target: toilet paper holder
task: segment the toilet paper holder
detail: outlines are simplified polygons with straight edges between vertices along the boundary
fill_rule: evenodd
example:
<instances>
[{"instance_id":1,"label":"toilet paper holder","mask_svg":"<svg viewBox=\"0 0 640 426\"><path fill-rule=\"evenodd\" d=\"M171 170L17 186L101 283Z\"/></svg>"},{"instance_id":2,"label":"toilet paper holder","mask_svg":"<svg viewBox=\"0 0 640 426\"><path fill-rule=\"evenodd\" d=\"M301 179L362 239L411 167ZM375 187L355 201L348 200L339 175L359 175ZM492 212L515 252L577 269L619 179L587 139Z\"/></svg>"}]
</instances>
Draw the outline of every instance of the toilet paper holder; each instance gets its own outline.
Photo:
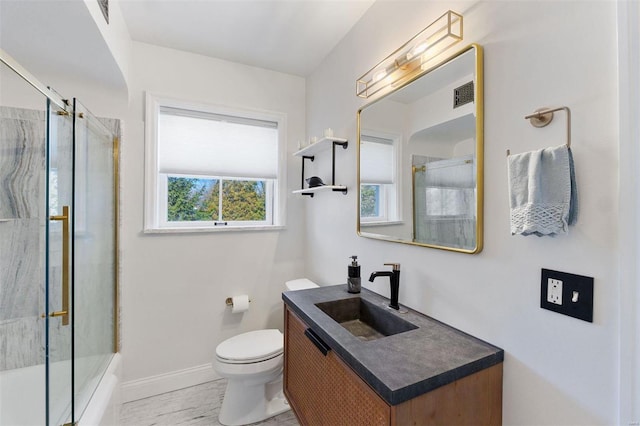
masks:
<instances>
[{"instance_id":1,"label":"toilet paper holder","mask_svg":"<svg viewBox=\"0 0 640 426\"><path fill-rule=\"evenodd\" d=\"M233 306L233 301L232 297L228 297L227 299L226 297L225 304L228 306ZM249 299L249 302L251 302L251 299Z\"/></svg>"}]
</instances>

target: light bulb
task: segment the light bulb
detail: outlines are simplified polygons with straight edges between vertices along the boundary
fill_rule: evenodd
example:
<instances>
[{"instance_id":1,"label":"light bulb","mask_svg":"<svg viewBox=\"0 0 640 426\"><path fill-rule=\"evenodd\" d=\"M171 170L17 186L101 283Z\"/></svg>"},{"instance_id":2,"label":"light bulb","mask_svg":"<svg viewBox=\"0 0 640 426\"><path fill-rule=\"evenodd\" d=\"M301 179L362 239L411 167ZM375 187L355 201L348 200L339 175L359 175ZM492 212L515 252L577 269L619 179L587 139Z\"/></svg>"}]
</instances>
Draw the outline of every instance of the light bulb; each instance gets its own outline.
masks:
<instances>
[{"instance_id":1,"label":"light bulb","mask_svg":"<svg viewBox=\"0 0 640 426\"><path fill-rule=\"evenodd\" d=\"M410 61L414 58L422 53L426 50L428 46L428 42L423 42L409 51L406 55L406 60Z\"/></svg>"},{"instance_id":2,"label":"light bulb","mask_svg":"<svg viewBox=\"0 0 640 426\"><path fill-rule=\"evenodd\" d=\"M423 42L412 50L412 54L415 56L416 56L422 53L427 49L428 45L428 43L427 42Z\"/></svg>"},{"instance_id":3,"label":"light bulb","mask_svg":"<svg viewBox=\"0 0 640 426\"><path fill-rule=\"evenodd\" d=\"M377 82L385 78L387 74L386 70L381 70L374 74L373 79L374 82Z\"/></svg>"}]
</instances>

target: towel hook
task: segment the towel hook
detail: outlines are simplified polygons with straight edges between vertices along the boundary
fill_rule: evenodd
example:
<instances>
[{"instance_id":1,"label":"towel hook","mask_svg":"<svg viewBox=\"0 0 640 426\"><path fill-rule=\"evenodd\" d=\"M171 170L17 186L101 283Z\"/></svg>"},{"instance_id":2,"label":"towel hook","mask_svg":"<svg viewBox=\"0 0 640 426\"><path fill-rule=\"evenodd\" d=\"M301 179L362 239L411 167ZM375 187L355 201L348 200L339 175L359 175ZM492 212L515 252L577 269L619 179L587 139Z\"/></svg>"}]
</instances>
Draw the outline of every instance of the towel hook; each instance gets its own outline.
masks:
<instances>
[{"instance_id":1,"label":"towel hook","mask_svg":"<svg viewBox=\"0 0 640 426\"><path fill-rule=\"evenodd\" d=\"M554 108L553 109L547 108L542 108L535 110L533 114L529 114L523 118L530 120L531 125L538 128L545 127L553 120L554 114L552 113L562 110L566 111L567 119L567 137L566 146L569 148L571 145L571 112L569 108L565 106ZM507 156L511 155L510 154L510 150L507 150Z\"/></svg>"}]
</instances>

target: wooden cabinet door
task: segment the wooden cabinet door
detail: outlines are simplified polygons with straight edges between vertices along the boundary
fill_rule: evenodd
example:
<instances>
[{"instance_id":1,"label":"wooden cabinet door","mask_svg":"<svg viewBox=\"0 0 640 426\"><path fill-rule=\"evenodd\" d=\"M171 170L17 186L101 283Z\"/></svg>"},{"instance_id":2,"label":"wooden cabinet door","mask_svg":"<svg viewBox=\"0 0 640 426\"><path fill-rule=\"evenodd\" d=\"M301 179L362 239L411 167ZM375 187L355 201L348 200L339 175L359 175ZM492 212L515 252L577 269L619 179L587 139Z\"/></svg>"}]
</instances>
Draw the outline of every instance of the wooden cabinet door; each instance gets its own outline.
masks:
<instances>
[{"instance_id":1,"label":"wooden cabinet door","mask_svg":"<svg viewBox=\"0 0 640 426\"><path fill-rule=\"evenodd\" d=\"M314 335L306 336L307 326L288 309L285 310L285 359L284 390L289 402L303 425L352 426L360 426L389 425L390 407L330 349L323 354L323 342ZM311 340L319 340L318 347Z\"/></svg>"},{"instance_id":2,"label":"wooden cabinet door","mask_svg":"<svg viewBox=\"0 0 640 426\"><path fill-rule=\"evenodd\" d=\"M324 421L325 425L365 426L390 425L390 406L383 400L348 366L332 351L327 355L327 367L326 374L330 383L329 402L325 411Z\"/></svg>"},{"instance_id":3,"label":"wooden cabinet door","mask_svg":"<svg viewBox=\"0 0 640 426\"><path fill-rule=\"evenodd\" d=\"M323 425L323 412L326 408L328 391L326 373L325 374L326 357L309 339L305 334L306 325L292 313L289 309L285 309L285 336L284 379L284 393L302 425Z\"/></svg>"}]
</instances>

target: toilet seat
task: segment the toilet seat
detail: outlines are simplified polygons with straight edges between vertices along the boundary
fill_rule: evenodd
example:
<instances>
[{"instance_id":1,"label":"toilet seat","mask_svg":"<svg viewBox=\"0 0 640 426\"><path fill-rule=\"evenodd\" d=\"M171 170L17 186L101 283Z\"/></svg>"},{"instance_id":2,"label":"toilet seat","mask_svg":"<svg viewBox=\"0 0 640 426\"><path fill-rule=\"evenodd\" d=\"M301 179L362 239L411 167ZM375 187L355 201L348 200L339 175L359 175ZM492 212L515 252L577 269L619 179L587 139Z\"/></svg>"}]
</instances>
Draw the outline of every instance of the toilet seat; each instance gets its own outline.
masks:
<instances>
[{"instance_id":1,"label":"toilet seat","mask_svg":"<svg viewBox=\"0 0 640 426\"><path fill-rule=\"evenodd\" d=\"M245 364L261 362L278 356L283 353L283 334L277 329L267 329L265 330L259 330L243 333L230 338L219 344L216 349L216 358L221 362L231 364Z\"/></svg>"}]
</instances>

